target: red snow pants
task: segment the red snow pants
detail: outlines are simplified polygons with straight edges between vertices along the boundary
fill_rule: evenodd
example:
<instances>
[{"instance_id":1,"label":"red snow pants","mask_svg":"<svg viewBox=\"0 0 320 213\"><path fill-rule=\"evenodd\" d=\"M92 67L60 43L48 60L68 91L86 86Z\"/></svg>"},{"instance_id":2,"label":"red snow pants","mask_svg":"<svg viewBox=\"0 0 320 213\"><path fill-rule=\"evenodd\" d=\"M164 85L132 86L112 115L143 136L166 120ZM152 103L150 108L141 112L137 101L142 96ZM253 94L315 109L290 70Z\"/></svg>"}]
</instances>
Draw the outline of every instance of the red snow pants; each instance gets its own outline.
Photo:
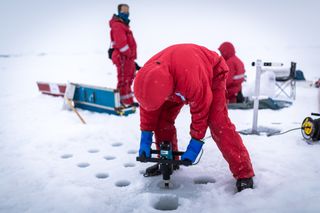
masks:
<instances>
[{"instance_id":1,"label":"red snow pants","mask_svg":"<svg viewBox=\"0 0 320 213\"><path fill-rule=\"evenodd\" d=\"M224 81L221 79L213 79L214 84L213 85L212 92L213 96L208 122L212 137L217 145L223 156L228 163L231 171L233 175L236 179L243 178L249 178L254 176L254 173L249 155L247 150L244 145L242 140L234 125L230 120L228 116L228 112L226 102L226 93ZM217 76L217 78L225 78L225 76Z\"/></svg>"},{"instance_id":2,"label":"red snow pants","mask_svg":"<svg viewBox=\"0 0 320 213\"><path fill-rule=\"evenodd\" d=\"M119 90L121 103L128 105L133 104L133 93L131 87L134 79L135 69L135 64L134 59L127 58L126 56L120 56L120 63L116 63L117 69L117 80L118 78L117 89Z\"/></svg>"}]
</instances>

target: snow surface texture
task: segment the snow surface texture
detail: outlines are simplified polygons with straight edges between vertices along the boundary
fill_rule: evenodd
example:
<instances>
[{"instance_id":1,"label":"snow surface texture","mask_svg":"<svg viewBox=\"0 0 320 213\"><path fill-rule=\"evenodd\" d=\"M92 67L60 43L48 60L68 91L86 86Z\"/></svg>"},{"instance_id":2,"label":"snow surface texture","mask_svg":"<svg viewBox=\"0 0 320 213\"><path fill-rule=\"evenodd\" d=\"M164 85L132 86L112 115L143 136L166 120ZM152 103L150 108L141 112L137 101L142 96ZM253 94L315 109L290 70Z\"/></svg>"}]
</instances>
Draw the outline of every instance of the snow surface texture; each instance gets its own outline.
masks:
<instances>
[{"instance_id":1,"label":"snow surface texture","mask_svg":"<svg viewBox=\"0 0 320 213\"><path fill-rule=\"evenodd\" d=\"M255 171L255 189L235 194L235 182L224 159L212 140L208 139L204 147L204 153L199 165L181 169L172 175L173 189L165 190L160 187L161 177L144 178L141 173L149 164L143 164L135 161L139 144L139 109L135 115L121 117L78 110L89 124L83 125L73 112L62 110L63 99L42 95L37 90L35 81L73 82L116 87L116 72L106 55L109 37L107 22L118 2L106 3L102 1L63 3L59 1L46 5L38 0L18 3L11 1L3 2L0 22L7 28L2 28L0 50L0 98L0 212L160 212L165 209L181 212L320 212L320 163L319 158L320 144L309 145L303 141L299 131L273 137L257 136L243 136L244 143L249 151ZM267 11L257 11L257 3L246 1L228 1L224 4L213 1L196 1L176 1L172 6L169 2L127 1L131 6L132 27L138 42L139 60L142 64L155 52L171 44L186 42L200 43L214 50L223 40L231 40L237 43L239 56L244 59L248 68L251 61L260 57L264 60L289 61L296 60L310 80L318 75L319 61L314 59L319 55L319 29L314 29L318 5L311 1L290 1L291 8L284 3L264 6ZM263 110L259 112L259 125L277 128L284 130L300 126L302 120L312 112L319 110L319 90L298 85L297 98L292 107L279 111ZM190 114L186 105L176 120L180 150L185 150L190 139L189 132ZM250 128L252 123L252 111L233 110L228 113L238 130ZM298 13L294 16L280 18L289 11ZM270 28L259 27L267 23ZM270 10L274 16L268 17ZM186 8L179 6L184 2ZM298 26L298 32L292 26Z\"/></svg>"}]
</instances>

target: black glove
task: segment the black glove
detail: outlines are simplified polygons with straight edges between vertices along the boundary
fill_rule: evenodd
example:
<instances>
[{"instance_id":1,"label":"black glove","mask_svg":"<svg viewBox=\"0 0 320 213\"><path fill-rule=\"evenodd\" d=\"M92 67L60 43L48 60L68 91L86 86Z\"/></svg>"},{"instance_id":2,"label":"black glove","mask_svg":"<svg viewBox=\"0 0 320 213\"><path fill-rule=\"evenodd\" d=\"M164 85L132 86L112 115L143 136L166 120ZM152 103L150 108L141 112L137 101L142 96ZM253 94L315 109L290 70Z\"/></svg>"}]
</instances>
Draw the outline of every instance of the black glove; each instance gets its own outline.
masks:
<instances>
[{"instance_id":1,"label":"black glove","mask_svg":"<svg viewBox=\"0 0 320 213\"><path fill-rule=\"evenodd\" d=\"M114 48L109 48L108 51L108 55L109 59L112 59L112 54L114 50Z\"/></svg>"},{"instance_id":2,"label":"black glove","mask_svg":"<svg viewBox=\"0 0 320 213\"><path fill-rule=\"evenodd\" d=\"M135 67L137 71L140 70L141 67L139 66L137 62L135 62Z\"/></svg>"}]
</instances>

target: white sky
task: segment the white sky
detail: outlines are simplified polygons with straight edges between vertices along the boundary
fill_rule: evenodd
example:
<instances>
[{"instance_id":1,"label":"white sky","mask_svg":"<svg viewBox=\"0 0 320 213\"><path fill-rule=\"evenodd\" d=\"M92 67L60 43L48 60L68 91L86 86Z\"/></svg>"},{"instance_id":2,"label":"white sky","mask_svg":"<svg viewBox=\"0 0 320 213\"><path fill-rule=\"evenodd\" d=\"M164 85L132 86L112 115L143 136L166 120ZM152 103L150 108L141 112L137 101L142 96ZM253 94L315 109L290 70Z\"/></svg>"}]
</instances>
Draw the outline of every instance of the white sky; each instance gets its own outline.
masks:
<instances>
[{"instance_id":1,"label":"white sky","mask_svg":"<svg viewBox=\"0 0 320 213\"><path fill-rule=\"evenodd\" d=\"M105 52L109 44L109 30L108 21L116 10L117 4L125 2L130 5L131 26L138 44L138 59L143 62L158 51L167 46L177 43L195 43L204 45L215 51L221 42L228 40L233 42L236 46L238 54L247 61L254 60L258 57L267 58L273 60L299 60L305 65L317 60L320 53L320 32L319 28L320 12L320 1L314 0L240 0L213 1L197 0L163 0L159 1L141 0L122 1L84 0L1 0L0 7L0 54L14 54L40 52ZM311 67L320 66L319 62Z\"/></svg>"}]
</instances>

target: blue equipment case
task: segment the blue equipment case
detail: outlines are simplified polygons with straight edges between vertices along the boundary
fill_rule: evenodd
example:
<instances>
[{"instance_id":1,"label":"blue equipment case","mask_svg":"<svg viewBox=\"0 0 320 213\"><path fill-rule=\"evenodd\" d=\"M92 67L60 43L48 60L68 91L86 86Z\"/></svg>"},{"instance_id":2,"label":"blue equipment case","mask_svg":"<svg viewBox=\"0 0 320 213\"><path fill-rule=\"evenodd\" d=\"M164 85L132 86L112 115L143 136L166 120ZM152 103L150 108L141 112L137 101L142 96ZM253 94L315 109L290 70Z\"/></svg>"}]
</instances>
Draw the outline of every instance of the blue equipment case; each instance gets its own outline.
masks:
<instances>
[{"instance_id":1,"label":"blue equipment case","mask_svg":"<svg viewBox=\"0 0 320 213\"><path fill-rule=\"evenodd\" d=\"M95 86L80 84L71 83L71 85L75 87L74 90L73 101L75 107L91 111L102 113L114 114L115 115L122 116L122 115L126 116L130 114L135 113L137 107L133 106L127 107L123 107L120 102L120 95L118 90L104 87Z\"/></svg>"}]
</instances>

